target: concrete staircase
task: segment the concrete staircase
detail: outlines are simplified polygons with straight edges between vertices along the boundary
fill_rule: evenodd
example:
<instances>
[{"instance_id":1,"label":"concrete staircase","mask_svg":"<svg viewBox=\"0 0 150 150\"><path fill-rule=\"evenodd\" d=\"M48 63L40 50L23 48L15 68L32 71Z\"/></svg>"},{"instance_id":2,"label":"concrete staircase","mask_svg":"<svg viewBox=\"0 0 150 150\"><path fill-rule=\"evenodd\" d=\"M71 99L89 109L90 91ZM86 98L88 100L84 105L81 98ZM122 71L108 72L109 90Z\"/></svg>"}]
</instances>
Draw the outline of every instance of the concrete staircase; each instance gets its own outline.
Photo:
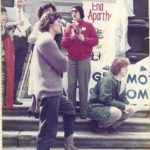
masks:
<instances>
[{"instance_id":1,"label":"concrete staircase","mask_svg":"<svg viewBox=\"0 0 150 150\"><path fill-rule=\"evenodd\" d=\"M150 149L150 125L149 112L145 111L141 111L136 113L133 117L126 120L122 126L120 126L118 133L109 134L107 133L96 134L93 129L93 124L90 119L82 120L78 117L76 119L76 124L74 136L76 145L80 150L87 149L91 150L100 149L98 150L107 149L139 149L143 150L146 149ZM3 109L3 115L2 119L3 125L3 130L2 134L4 150L29 150L35 149L37 132L38 130L38 119L30 118L27 115L27 111L31 101L29 100L23 100L24 105L20 106L16 106L10 110ZM53 146L57 150L63 150L63 128L62 117L59 117L59 122L57 138Z\"/></svg>"}]
</instances>

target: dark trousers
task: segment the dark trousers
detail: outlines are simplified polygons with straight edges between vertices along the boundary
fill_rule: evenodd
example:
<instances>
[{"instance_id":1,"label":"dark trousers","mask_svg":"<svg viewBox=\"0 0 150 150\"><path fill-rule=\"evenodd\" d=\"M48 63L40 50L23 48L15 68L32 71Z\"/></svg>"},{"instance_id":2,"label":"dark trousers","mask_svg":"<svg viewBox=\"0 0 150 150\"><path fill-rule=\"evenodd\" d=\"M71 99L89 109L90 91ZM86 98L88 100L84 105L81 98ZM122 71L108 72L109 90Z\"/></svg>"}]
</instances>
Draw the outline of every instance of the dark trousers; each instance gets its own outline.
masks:
<instances>
[{"instance_id":1,"label":"dark trousers","mask_svg":"<svg viewBox=\"0 0 150 150\"><path fill-rule=\"evenodd\" d=\"M26 37L22 37L14 36L13 40L15 49L15 67L14 82L14 101L16 100L17 96L17 91L19 82L21 78L22 74L23 67L25 60L28 50L28 45L29 45L27 41L27 38Z\"/></svg>"},{"instance_id":2,"label":"dark trousers","mask_svg":"<svg viewBox=\"0 0 150 150\"><path fill-rule=\"evenodd\" d=\"M56 137L58 126L58 118L59 114L63 116L64 133L65 137L67 137L72 134L73 134L74 130L74 126L75 118L76 113L73 105L70 101L66 100L66 99L63 95L59 96L49 97L42 99L41 103L40 120L40 126L38 135L37 140L37 150L49 150L53 142Z\"/></svg>"}]
</instances>

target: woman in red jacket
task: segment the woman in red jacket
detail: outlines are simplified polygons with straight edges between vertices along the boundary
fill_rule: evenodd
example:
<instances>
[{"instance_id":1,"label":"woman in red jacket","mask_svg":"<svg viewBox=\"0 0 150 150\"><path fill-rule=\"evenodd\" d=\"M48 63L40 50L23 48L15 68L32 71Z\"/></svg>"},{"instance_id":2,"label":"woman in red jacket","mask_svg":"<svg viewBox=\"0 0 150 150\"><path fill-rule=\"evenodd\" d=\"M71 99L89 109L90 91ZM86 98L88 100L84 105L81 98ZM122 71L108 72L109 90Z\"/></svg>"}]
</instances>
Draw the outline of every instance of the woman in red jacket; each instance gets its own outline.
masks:
<instances>
[{"instance_id":1,"label":"woman in red jacket","mask_svg":"<svg viewBox=\"0 0 150 150\"><path fill-rule=\"evenodd\" d=\"M73 23L68 26L65 31L62 41L62 47L66 48L68 52L69 63L68 78L68 99L72 101L75 106L76 98L76 94L77 82L79 86L80 111L81 119L86 119L87 113L87 108L88 90L88 86L90 78L91 72L91 56L93 47L97 45L98 43L98 37L95 29L92 24L83 20L84 16L84 12L82 7L80 6L74 6L71 11L71 16L73 19Z\"/></svg>"},{"instance_id":2,"label":"woman in red jacket","mask_svg":"<svg viewBox=\"0 0 150 150\"><path fill-rule=\"evenodd\" d=\"M15 59L14 50L14 46L11 38L7 31L6 32L5 26L7 15L6 9L2 6L1 7L1 39L2 47L1 45L2 54L1 52L2 68L2 93L3 105L7 107L5 108L12 108L13 106L13 96L14 78L14 63Z\"/></svg>"}]
</instances>

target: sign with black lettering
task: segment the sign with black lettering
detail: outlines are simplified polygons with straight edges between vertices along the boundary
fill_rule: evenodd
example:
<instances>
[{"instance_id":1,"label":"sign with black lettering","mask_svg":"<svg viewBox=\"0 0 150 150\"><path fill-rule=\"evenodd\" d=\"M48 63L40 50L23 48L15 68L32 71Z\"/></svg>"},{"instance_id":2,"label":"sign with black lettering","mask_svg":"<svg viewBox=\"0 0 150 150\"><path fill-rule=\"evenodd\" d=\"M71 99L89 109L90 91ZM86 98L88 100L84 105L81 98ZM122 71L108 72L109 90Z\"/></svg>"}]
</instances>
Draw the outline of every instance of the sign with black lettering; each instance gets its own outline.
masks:
<instances>
[{"instance_id":1,"label":"sign with black lettering","mask_svg":"<svg viewBox=\"0 0 150 150\"><path fill-rule=\"evenodd\" d=\"M148 57L135 64L133 64L129 65L128 70L128 74L126 78L124 78L124 82L126 83L126 95L129 100L140 100L138 101L150 100L150 91L149 93L150 85L150 70L148 65L149 63L149 57ZM99 80L105 76L106 76L109 71L110 65L99 61L92 61L92 70L90 82L89 87L89 91L96 83Z\"/></svg>"},{"instance_id":2,"label":"sign with black lettering","mask_svg":"<svg viewBox=\"0 0 150 150\"><path fill-rule=\"evenodd\" d=\"M98 1L83 1L83 6L85 14L85 20L93 24L97 32L97 34L99 38L99 44L95 47L94 48L93 52L92 59L97 59L103 61L112 61L116 56L120 55L124 55L126 51L127 51L131 48L128 43L127 37L128 21L128 17L134 15L133 12L133 0L129 0L121 1L122 0L114 1L108 1L100 0ZM111 56L110 54L111 51Z\"/></svg>"}]
</instances>

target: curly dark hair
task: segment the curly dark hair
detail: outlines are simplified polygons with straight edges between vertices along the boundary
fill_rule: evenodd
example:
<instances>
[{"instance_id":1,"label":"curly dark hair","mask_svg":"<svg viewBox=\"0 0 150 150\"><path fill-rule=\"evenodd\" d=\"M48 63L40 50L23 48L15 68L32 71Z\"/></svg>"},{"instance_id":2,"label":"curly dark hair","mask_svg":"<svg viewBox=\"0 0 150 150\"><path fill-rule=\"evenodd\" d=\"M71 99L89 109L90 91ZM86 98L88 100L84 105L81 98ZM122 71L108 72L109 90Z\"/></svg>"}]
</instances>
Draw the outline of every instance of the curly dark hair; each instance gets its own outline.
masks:
<instances>
[{"instance_id":1,"label":"curly dark hair","mask_svg":"<svg viewBox=\"0 0 150 150\"><path fill-rule=\"evenodd\" d=\"M118 57L116 58L115 58L113 62L112 63L112 64L110 68L111 73L114 75L118 75L121 69L122 68L128 66L130 63L129 59L125 57Z\"/></svg>"},{"instance_id":2,"label":"curly dark hair","mask_svg":"<svg viewBox=\"0 0 150 150\"><path fill-rule=\"evenodd\" d=\"M60 14L55 12L53 13L48 12L46 13L41 17L39 26L39 30L42 32L43 32L49 31L49 27L51 23L52 25L59 17L61 19L62 18Z\"/></svg>"},{"instance_id":3,"label":"curly dark hair","mask_svg":"<svg viewBox=\"0 0 150 150\"><path fill-rule=\"evenodd\" d=\"M37 10L37 14L39 19L40 19L44 12L44 10L49 9L47 8L52 8L53 12L56 12L57 11L55 5L48 1L43 2L41 5L40 4Z\"/></svg>"},{"instance_id":4,"label":"curly dark hair","mask_svg":"<svg viewBox=\"0 0 150 150\"><path fill-rule=\"evenodd\" d=\"M1 6L1 12L7 12L6 8L3 6Z\"/></svg>"}]
</instances>

